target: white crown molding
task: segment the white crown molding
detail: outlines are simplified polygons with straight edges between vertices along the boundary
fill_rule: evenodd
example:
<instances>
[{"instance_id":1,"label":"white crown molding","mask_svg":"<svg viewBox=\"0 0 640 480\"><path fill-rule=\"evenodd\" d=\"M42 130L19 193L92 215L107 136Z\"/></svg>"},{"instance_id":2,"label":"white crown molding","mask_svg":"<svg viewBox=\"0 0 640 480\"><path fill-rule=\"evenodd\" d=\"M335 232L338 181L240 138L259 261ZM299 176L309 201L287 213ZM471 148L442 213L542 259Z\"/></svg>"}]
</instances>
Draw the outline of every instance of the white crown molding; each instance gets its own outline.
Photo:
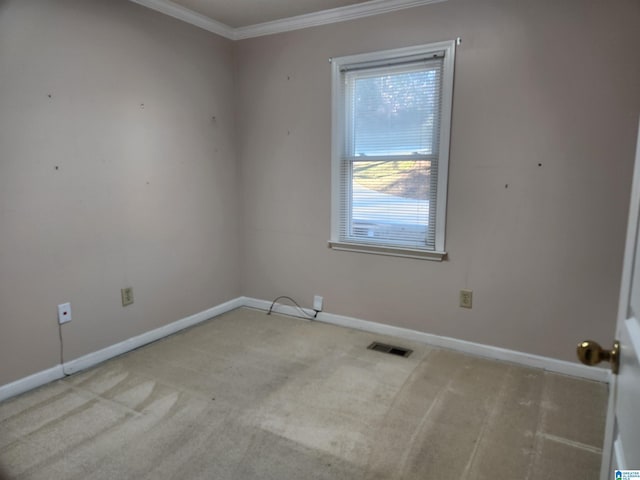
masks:
<instances>
[{"instance_id":1,"label":"white crown molding","mask_svg":"<svg viewBox=\"0 0 640 480\"><path fill-rule=\"evenodd\" d=\"M243 27L234 28L188 9L169 0L129 0L136 3L181 20L232 40L246 39L328 24L356 19L369 16L387 13L399 10L443 2L448 0L371 0L363 3L330 9L321 11Z\"/></svg>"},{"instance_id":2,"label":"white crown molding","mask_svg":"<svg viewBox=\"0 0 640 480\"><path fill-rule=\"evenodd\" d=\"M227 25L212 19L206 16L195 12L169 0L130 0L130 1L178 19L229 39L235 40L235 29Z\"/></svg>"},{"instance_id":3,"label":"white crown molding","mask_svg":"<svg viewBox=\"0 0 640 480\"><path fill-rule=\"evenodd\" d=\"M237 28L233 31L235 40L251 38L289 31L345 21L381 14L414 7L443 2L448 0L372 0L363 3L330 9L273 21Z\"/></svg>"}]
</instances>

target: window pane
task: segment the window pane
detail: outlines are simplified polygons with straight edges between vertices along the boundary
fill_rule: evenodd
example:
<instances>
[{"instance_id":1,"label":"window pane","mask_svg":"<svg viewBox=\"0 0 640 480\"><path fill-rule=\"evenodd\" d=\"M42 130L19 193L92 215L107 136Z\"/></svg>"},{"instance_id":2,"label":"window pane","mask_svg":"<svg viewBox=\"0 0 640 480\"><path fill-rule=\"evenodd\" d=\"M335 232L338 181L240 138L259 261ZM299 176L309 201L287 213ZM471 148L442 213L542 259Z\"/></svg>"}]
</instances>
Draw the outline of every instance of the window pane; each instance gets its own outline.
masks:
<instances>
[{"instance_id":1,"label":"window pane","mask_svg":"<svg viewBox=\"0 0 640 480\"><path fill-rule=\"evenodd\" d=\"M355 75L353 95L353 150L350 154L357 156L404 155L419 154L423 155L434 154L437 141L437 119L439 114L440 96L439 92L440 68L426 70L374 76Z\"/></svg>"},{"instance_id":2,"label":"window pane","mask_svg":"<svg viewBox=\"0 0 640 480\"><path fill-rule=\"evenodd\" d=\"M401 160L403 161L358 161L352 163L352 203L350 229L351 236L360 240L377 241L390 241L396 244L404 244L408 246L425 247L429 224L430 173L431 165L429 161Z\"/></svg>"},{"instance_id":3,"label":"window pane","mask_svg":"<svg viewBox=\"0 0 640 480\"><path fill-rule=\"evenodd\" d=\"M445 254L445 221L448 156L455 42L450 41L378 52L332 58L332 199L331 246L336 249L441 260Z\"/></svg>"}]
</instances>

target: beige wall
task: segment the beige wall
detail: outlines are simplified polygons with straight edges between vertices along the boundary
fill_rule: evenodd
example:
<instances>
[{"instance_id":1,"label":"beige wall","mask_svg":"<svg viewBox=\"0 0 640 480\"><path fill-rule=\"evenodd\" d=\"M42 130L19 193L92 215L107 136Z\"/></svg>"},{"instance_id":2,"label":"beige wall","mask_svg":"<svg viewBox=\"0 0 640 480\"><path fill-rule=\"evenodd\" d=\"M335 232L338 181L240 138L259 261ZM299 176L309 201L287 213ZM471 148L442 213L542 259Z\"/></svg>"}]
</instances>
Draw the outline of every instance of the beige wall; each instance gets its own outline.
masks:
<instances>
[{"instance_id":1,"label":"beige wall","mask_svg":"<svg viewBox=\"0 0 640 480\"><path fill-rule=\"evenodd\" d=\"M236 45L238 76L238 147L243 195L243 237L242 290L245 295L268 299L287 293L309 306L313 294L323 294L327 311L501 347L573 361L576 341L587 337L612 342L640 99L640 26L640 4L635 0L535 0L450 0L444 3L343 23L242 41ZM328 250L330 226L330 57L452 39L461 35L464 44L457 51L450 166L446 244L450 259L441 263ZM457 306L460 288L474 289L474 308L468 311Z\"/></svg>"},{"instance_id":2,"label":"beige wall","mask_svg":"<svg viewBox=\"0 0 640 480\"><path fill-rule=\"evenodd\" d=\"M587 336L610 342L615 315L637 116L640 109L640 67L638 63L640 8L636 1L457 0L376 17L233 43L124 0L0 0L0 366L0 385L59 363L59 344L55 305L71 300L74 321L63 328L66 361L210 307L242 294L267 299L286 293L309 305L313 294L323 294L327 311L572 361L574 342ZM332 251L327 248L330 220L330 57L456 38L464 37L457 55L447 233L448 262L439 263ZM459 288L474 289L474 310L456 307ZM135 305L121 308L119 289L134 286Z\"/></svg>"},{"instance_id":3,"label":"beige wall","mask_svg":"<svg viewBox=\"0 0 640 480\"><path fill-rule=\"evenodd\" d=\"M71 301L74 320L63 328L66 361L213 306L239 295L236 157L234 148L233 53L232 42L124 0L1 0L0 5L0 306L0 385L60 363L56 304ZM120 287L134 286L135 304L124 309L120 303Z\"/></svg>"}]
</instances>

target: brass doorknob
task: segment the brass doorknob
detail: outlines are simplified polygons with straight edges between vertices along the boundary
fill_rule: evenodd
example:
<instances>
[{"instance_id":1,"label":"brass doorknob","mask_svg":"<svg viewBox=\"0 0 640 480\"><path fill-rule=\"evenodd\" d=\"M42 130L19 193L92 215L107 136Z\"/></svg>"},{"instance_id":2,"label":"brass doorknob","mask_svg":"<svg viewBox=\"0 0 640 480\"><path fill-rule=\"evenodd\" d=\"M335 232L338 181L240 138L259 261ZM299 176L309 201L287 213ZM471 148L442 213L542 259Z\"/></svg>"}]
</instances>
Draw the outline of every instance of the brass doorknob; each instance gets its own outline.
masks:
<instances>
[{"instance_id":1,"label":"brass doorknob","mask_svg":"<svg viewBox=\"0 0 640 480\"><path fill-rule=\"evenodd\" d=\"M603 361L610 361L612 372L617 375L619 368L619 359L620 343L616 340L611 350L605 350L596 342L592 340L586 340L579 343L577 347L577 355L579 359L583 364L591 366L595 365Z\"/></svg>"}]
</instances>

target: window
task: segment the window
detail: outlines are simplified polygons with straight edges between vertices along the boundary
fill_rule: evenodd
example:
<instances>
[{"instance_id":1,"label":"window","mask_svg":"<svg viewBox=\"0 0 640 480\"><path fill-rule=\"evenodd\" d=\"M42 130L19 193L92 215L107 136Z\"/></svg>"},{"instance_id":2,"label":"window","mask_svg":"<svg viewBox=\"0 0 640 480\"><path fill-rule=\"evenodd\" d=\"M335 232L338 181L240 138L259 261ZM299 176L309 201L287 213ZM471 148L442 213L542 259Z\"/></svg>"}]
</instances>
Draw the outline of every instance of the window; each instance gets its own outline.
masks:
<instances>
[{"instance_id":1,"label":"window","mask_svg":"<svg viewBox=\"0 0 640 480\"><path fill-rule=\"evenodd\" d=\"M330 247L337 249L440 260L446 255L444 245L448 159L455 47L454 41L332 59L333 82L332 225Z\"/></svg>"}]
</instances>

